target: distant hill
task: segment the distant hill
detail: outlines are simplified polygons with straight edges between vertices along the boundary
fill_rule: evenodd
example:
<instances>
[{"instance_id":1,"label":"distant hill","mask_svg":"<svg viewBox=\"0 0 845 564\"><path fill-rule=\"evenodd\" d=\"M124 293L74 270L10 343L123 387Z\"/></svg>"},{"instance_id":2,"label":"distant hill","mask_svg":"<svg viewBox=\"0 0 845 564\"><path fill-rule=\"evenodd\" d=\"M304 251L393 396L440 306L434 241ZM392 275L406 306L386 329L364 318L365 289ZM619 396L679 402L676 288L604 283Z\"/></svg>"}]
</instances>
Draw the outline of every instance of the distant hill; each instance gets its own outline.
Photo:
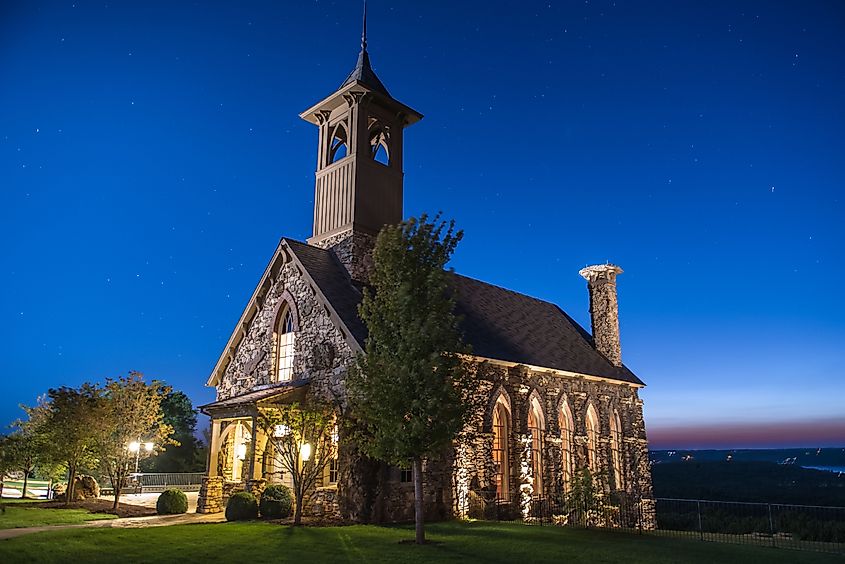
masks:
<instances>
[{"instance_id":1,"label":"distant hill","mask_svg":"<svg viewBox=\"0 0 845 564\"><path fill-rule=\"evenodd\" d=\"M795 464L777 464L773 462L737 460L737 456L731 461L709 461L699 453L712 451L698 451L698 455L685 462L666 462L657 460L652 469L655 497L794 504L801 505L820 505L845 507L845 474L803 468ZM674 460L681 460L675 455Z\"/></svg>"}]
</instances>

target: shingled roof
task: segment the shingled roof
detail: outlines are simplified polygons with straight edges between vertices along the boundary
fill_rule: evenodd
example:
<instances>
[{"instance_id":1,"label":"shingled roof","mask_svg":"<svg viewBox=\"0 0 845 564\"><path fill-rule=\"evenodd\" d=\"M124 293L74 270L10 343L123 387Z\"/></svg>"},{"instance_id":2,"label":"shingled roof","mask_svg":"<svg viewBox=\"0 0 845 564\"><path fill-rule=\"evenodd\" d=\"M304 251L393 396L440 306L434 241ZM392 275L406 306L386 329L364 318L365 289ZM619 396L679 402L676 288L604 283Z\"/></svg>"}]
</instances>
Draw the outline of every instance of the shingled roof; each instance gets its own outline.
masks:
<instances>
[{"instance_id":1,"label":"shingled roof","mask_svg":"<svg viewBox=\"0 0 845 564\"><path fill-rule=\"evenodd\" d=\"M480 357L594 376L642 385L642 381L625 366L616 367L594 348L590 334L556 305L509 290L457 274L450 274L456 305L456 313L463 317L462 326L465 342L471 346L473 354ZM345 269L332 252L289 239L285 239L289 247L328 300L358 344L363 348L368 331L356 312L362 296L361 289L354 284Z\"/></svg>"}]
</instances>

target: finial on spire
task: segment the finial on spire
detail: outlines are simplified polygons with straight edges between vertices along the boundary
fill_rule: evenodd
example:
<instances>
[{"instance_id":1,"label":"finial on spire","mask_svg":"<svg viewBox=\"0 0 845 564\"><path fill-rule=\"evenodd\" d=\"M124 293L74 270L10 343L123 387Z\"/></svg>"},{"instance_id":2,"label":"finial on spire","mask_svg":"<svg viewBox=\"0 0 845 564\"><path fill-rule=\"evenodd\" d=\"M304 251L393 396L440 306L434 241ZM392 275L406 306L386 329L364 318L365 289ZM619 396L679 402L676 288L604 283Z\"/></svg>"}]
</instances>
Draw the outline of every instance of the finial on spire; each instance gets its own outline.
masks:
<instances>
[{"instance_id":1,"label":"finial on spire","mask_svg":"<svg viewBox=\"0 0 845 564\"><path fill-rule=\"evenodd\" d=\"M366 51L367 45L367 0L364 0L363 5L363 23L362 27L361 48L362 51Z\"/></svg>"}]
</instances>

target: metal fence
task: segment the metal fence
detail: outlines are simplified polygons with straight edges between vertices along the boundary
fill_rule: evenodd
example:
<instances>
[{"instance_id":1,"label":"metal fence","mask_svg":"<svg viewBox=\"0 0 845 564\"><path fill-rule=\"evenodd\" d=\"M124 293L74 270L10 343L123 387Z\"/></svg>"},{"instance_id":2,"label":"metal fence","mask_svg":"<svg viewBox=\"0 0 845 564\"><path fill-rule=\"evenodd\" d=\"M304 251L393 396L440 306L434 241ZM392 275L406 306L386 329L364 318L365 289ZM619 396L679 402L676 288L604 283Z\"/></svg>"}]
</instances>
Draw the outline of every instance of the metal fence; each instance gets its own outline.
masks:
<instances>
[{"instance_id":1,"label":"metal fence","mask_svg":"<svg viewBox=\"0 0 845 564\"><path fill-rule=\"evenodd\" d=\"M46 499L50 498L52 482L51 481L27 479L26 497L31 498L42 498ZM0 491L0 497L21 497L23 492L23 487L24 481L19 479L7 479L3 481L3 487Z\"/></svg>"},{"instance_id":2,"label":"metal fence","mask_svg":"<svg viewBox=\"0 0 845 564\"><path fill-rule=\"evenodd\" d=\"M162 492L166 489L171 488L179 489L186 492L195 491L199 491L205 473L144 473L130 474L127 484L124 489L124 493L137 493ZM105 489L113 492L113 484L112 487Z\"/></svg>"},{"instance_id":3,"label":"metal fence","mask_svg":"<svg viewBox=\"0 0 845 564\"><path fill-rule=\"evenodd\" d=\"M551 525L631 531L651 535L695 539L705 541L744 544L845 554L845 507L835 507L660 498L653 500L640 500L634 497L614 494L605 499L557 501L543 497L533 498L525 507L516 502L499 499L487 502L480 499L470 500L470 516L487 520L518 521L530 524Z\"/></svg>"}]
</instances>

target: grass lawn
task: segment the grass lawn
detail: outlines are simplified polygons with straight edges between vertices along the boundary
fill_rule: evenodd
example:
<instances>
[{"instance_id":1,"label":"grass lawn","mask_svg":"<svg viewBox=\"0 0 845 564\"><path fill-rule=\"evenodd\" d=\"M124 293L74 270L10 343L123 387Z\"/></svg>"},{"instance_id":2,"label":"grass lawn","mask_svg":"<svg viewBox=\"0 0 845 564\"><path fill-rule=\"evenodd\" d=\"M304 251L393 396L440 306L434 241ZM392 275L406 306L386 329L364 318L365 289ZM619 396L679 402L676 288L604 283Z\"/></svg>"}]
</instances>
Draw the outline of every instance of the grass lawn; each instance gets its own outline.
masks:
<instances>
[{"instance_id":1,"label":"grass lawn","mask_svg":"<svg viewBox=\"0 0 845 564\"><path fill-rule=\"evenodd\" d=\"M0 562L176 562L183 564L198 562L298 562L393 562L397 563L450 562L470 563L588 562L592 564L608 562L701 563L725 562L806 563L842 562L841 556L769 548L730 545L620 533L508 524L451 522L429 525L427 536L437 544L418 546L398 542L414 537L411 527L350 526L346 527L293 527L254 522L174 526L142 529L81 529L46 532L0 541Z\"/></svg>"},{"instance_id":2,"label":"grass lawn","mask_svg":"<svg viewBox=\"0 0 845 564\"><path fill-rule=\"evenodd\" d=\"M52 509L40 508L30 500L26 500L26 505L22 505L23 499L16 503L11 500L4 499L5 513L0 513L0 529L28 527L62 524L76 524L92 520L113 519L114 515L98 513L91 513L84 509Z\"/></svg>"}]
</instances>

